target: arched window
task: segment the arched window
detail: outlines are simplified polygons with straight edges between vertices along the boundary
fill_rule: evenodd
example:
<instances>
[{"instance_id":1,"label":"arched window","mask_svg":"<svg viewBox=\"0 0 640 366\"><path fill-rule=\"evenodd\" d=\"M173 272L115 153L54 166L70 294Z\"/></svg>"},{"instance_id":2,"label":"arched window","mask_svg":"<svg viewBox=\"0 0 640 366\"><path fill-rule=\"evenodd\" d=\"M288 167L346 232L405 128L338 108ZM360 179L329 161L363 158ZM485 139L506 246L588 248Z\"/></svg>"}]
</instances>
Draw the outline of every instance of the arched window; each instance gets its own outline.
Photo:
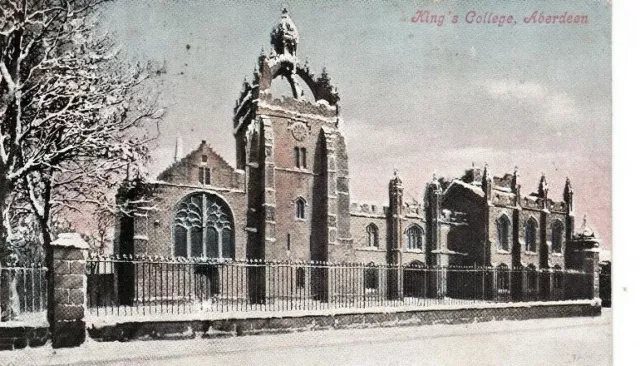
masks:
<instances>
[{"instance_id":1,"label":"arched window","mask_svg":"<svg viewBox=\"0 0 640 366\"><path fill-rule=\"evenodd\" d=\"M422 250L423 246L422 242L424 233L421 227L417 225L413 225L408 228L406 232L407 244L407 248L413 250Z\"/></svg>"},{"instance_id":2,"label":"arched window","mask_svg":"<svg viewBox=\"0 0 640 366\"><path fill-rule=\"evenodd\" d=\"M224 201L215 195L204 193L197 193L185 197L179 204L175 212L173 226L174 256L187 257L234 258L235 248L234 249L233 220L230 210Z\"/></svg>"},{"instance_id":3,"label":"arched window","mask_svg":"<svg viewBox=\"0 0 640 366\"><path fill-rule=\"evenodd\" d=\"M525 250L528 252L536 252L537 248L536 237L537 239L537 231L538 225L534 218L529 218L526 224L525 231Z\"/></svg>"},{"instance_id":4,"label":"arched window","mask_svg":"<svg viewBox=\"0 0 640 366\"><path fill-rule=\"evenodd\" d=\"M364 282L365 290L372 291L378 289L378 269L376 268L374 263L373 262L368 264L367 268L365 270Z\"/></svg>"},{"instance_id":5,"label":"arched window","mask_svg":"<svg viewBox=\"0 0 640 366\"><path fill-rule=\"evenodd\" d=\"M562 253L562 246L564 230L564 226L560 220L556 220L552 227L552 251L555 253Z\"/></svg>"},{"instance_id":6,"label":"arched window","mask_svg":"<svg viewBox=\"0 0 640 366\"><path fill-rule=\"evenodd\" d=\"M367 245L370 247L379 247L378 236L379 238L378 231L378 227L374 224L372 223L368 225L366 229L367 233Z\"/></svg>"},{"instance_id":7,"label":"arched window","mask_svg":"<svg viewBox=\"0 0 640 366\"><path fill-rule=\"evenodd\" d=\"M296 219L304 219L306 218L305 214L307 213L305 212L306 206L306 202L303 198L299 197L300 198L297 198L295 202L296 214Z\"/></svg>"},{"instance_id":8,"label":"arched window","mask_svg":"<svg viewBox=\"0 0 640 366\"><path fill-rule=\"evenodd\" d=\"M510 221L506 215L503 215L498 218L497 222L498 244L498 250L509 251L509 241Z\"/></svg>"}]
</instances>

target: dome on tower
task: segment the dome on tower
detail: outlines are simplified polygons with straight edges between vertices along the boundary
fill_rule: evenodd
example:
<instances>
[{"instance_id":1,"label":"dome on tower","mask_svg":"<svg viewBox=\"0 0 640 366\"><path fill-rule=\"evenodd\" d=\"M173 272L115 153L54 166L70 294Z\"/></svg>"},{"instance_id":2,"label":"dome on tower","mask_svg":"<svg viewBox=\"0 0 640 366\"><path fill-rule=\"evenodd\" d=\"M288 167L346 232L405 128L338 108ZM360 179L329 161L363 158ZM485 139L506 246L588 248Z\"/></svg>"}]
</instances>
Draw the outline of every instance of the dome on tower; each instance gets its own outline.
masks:
<instances>
[{"instance_id":1,"label":"dome on tower","mask_svg":"<svg viewBox=\"0 0 640 366\"><path fill-rule=\"evenodd\" d=\"M287 52L292 55L295 55L299 38L298 30L289 15L288 10L284 8L279 22L274 27L271 33L271 43L277 53L280 54Z\"/></svg>"}]
</instances>

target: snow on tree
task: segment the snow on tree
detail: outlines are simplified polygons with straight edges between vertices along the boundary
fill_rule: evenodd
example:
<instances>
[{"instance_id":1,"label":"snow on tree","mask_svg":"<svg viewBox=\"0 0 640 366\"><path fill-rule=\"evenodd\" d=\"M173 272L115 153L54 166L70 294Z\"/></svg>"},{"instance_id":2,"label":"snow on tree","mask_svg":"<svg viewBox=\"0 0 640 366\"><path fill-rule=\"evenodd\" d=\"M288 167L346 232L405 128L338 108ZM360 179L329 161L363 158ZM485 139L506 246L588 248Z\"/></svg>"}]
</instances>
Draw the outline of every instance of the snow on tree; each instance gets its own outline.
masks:
<instances>
[{"instance_id":1,"label":"snow on tree","mask_svg":"<svg viewBox=\"0 0 640 366\"><path fill-rule=\"evenodd\" d=\"M110 38L96 33L96 21L101 6L106 0L0 0L0 208L3 214L0 229L0 248L5 251L20 239L18 225L24 215L34 215L41 230L39 239L46 249L52 240L52 215L65 210L77 210L80 206L93 205L101 210L112 210L114 188L125 178L137 176L148 155L149 125L157 124L163 112L155 107L157 94L144 92L146 84L157 71L149 65L127 65Z\"/></svg>"}]
</instances>

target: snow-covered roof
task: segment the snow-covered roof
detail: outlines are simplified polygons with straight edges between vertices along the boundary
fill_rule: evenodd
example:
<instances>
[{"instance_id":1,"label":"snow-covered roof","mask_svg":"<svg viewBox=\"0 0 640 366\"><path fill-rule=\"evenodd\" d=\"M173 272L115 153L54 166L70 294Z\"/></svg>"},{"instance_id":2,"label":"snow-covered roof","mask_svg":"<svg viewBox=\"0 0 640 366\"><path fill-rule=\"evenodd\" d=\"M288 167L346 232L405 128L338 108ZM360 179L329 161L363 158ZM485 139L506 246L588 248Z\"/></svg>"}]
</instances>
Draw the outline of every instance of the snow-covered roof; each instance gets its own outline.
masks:
<instances>
[{"instance_id":1,"label":"snow-covered roof","mask_svg":"<svg viewBox=\"0 0 640 366\"><path fill-rule=\"evenodd\" d=\"M485 195L481 187L467 183L463 182L463 181L458 179L454 179L447 188L443 195L447 195L448 191L453 187L457 186L465 189L470 191L480 197L484 197Z\"/></svg>"}]
</instances>

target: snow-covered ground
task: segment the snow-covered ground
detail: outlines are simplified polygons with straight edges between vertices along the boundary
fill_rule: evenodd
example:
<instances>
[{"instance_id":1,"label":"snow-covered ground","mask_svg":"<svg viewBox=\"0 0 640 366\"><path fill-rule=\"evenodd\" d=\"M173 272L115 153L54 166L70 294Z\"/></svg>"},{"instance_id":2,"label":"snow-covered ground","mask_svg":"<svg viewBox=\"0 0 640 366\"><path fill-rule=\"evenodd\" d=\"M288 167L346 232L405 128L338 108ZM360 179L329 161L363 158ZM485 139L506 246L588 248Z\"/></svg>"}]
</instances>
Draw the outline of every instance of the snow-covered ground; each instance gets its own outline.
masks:
<instances>
[{"instance_id":1,"label":"snow-covered ground","mask_svg":"<svg viewBox=\"0 0 640 366\"><path fill-rule=\"evenodd\" d=\"M49 346L18 351L0 353L0 364L87 364L124 365L140 364L151 365L197 365L201 364L220 365L269 365L292 364L335 365L563 365L611 365L612 336L610 310L604 309L602 317L584 318L541 319L521 321L504 321L467 324L323 331L214 339L201 339L170 341L97 342L90 340L80 348L52 350Z\"/></svg>"}]
</instances>

